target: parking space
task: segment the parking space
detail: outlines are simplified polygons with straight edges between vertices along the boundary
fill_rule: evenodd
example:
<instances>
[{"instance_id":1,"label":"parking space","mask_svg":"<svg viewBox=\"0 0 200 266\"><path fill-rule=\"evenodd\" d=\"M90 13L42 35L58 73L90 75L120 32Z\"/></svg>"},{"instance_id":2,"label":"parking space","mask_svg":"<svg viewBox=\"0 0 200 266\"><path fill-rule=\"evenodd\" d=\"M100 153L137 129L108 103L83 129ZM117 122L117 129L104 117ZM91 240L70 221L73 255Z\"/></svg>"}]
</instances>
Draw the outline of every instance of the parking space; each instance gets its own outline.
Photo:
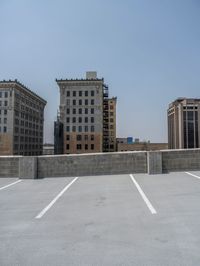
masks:
<instances>
[{"instance_id":1,"label":"parking space","mask_svg":"<svg viewBox=\"0 0 200 266\"><path fill-rule=\"evenodd\" d=\"M62 178L52 178L36 180L23 180L0 191L0 265L109 265L198 265L200 258L199 246L200 242L200 219L198 214L200 210L200 180L185 172L159 175L135 174L131 175L120 175ZM16 179L0 179L0 187L8 185L17 181ZM195 175L200 176L200 172L189 172ZM156 212L151 212L150 204Z\"/></svg>"},{"instance_id":2,"label":"parking space","mask_svg":"<svg viewBox=\"0 0 200 266\"><path fill-rule=\"evenodd\" d=\"M5 189L3 188L10 185L16 182L16 181L20 181L19 180L18 178L0 178L0 190L1 190Z\"/></svg>"}]
</instances>

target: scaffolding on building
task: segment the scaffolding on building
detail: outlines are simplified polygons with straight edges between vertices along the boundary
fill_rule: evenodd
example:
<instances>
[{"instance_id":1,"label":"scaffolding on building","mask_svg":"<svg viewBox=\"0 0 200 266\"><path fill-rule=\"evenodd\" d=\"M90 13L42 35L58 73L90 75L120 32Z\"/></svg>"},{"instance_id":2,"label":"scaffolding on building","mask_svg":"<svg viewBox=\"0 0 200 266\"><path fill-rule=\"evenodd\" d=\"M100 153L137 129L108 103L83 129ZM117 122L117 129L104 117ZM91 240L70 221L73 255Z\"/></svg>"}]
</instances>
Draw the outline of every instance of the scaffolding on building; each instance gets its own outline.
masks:
<instances>
[{"instance_id":1,"label":"scaffolding on building","mask_svg":"<svg viewBox=\"0 0 200 266\"><path fill-rule=\"evenodd\" d=\"M103 152L108 152L109 150L109 102L108 104L109 93L108 86L104 84L103 85Z\"/></svg>"}]
</instances>

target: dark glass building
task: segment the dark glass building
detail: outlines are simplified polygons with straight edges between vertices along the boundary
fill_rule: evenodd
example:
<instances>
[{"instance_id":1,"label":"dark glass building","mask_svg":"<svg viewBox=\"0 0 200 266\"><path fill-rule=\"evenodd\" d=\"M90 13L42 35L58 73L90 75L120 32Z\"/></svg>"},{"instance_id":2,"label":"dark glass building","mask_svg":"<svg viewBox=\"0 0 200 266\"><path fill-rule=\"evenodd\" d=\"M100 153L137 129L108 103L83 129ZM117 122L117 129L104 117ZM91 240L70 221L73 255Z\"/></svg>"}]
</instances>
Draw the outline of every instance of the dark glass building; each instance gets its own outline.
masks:
<instances>
[{"instance_id":1,"label":"dark glass building","mask_svg":"<svg viewBox=\"0 0 200 266\"><path fill-rule=\"evenodd\" d=\"M168 112L168 141L170 149L178 149L199 148L200 146L200 125L199 121L200 115L200 99L183 98L179 98L173 102L169 105Z\"/></svg>"}]
</instances>

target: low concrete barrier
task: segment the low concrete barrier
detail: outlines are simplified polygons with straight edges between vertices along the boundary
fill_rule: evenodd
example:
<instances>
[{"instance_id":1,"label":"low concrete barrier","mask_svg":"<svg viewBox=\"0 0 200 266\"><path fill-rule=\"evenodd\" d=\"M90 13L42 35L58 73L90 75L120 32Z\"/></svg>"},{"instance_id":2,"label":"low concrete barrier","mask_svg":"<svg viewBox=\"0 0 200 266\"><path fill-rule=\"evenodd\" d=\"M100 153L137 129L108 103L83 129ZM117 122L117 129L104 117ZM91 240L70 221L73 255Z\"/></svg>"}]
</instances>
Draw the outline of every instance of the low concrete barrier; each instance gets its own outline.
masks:
<instances>
[{"instance_id":1,"label":"low concrete barrier","mask_svg":"<svg viewBox=\"0 0 200 266\"><path fill-rule=\"evenodd\" d=\"M34 179L38 178L38 167L37 163L38 161L38 157L25 156L25 157L20 158L19 163L19 177L22 179Z\"/></svg>"},{"instance_id":2,"label":"low concrete barrier","mask_svg":"<svg viewBox=\"0 0 200 266\"><path fill-rule=\"evenodd\" d=\"M102 175L105 174L118 174L141 173L147 173L147 165L146 152L119 152L115 153L103 153L74 155L70 155L42 156L38 157L38 178L46 177L67 176L65 177L74 176Z\"/></svg>"},{"instance_id":3,"label":"low concrete barrier","mask_svg":"<svg viewBox=\"0 0 200 266\"><path fill-rule=\"evenodd\" d=\"M183 171L200 170L200 149L180 149L178 150L167 150L161 151L162 153L162 172L166 172Z\"/></svg>"},{"instance_id":4,"label":"low concrete barrier","mask_svg":"<svg viewBox=\"0 0 200 266\"><path fill-rule=\"evenodd\" d=\"M8 177L31 178L31 179L49 177L59 177L84 176L118 174L141 173L156 174L160 174L164 172L200 170L200 149L189 149L187 150L169 150L146 152L147 151L135 152L98 153L94 154L68 155L42 156L35 157L9 156L4 156L0 157L0 177Z\"/></svg>"},{"instance_id":5,"label":"low concrete barrier","mask_svg":"<svg viewBox=\"0 0 200 266\"><path fill-rule=\"evenodd\" d=\"M19 160L21 156L0 156L0 177L19 177Z\"/></svg>"}]
</instances>

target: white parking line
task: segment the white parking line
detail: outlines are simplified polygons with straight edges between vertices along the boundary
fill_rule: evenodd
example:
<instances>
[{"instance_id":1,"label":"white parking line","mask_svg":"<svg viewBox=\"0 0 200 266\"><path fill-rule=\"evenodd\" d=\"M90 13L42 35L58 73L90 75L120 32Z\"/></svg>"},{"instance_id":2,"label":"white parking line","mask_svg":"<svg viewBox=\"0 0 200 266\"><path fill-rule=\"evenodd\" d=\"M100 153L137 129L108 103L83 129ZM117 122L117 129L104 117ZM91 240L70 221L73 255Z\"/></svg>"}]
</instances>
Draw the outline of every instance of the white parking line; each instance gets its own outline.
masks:
<instances>
[{"instance_id":1,"label":"white parking line","mask_svg":"<svg viewBox=\"0 0 200 266\"><path fill-rule=\"evenodd\" d=\"M155 209L150 202L141 188L131 173L130 176L132 180L139 192L147 206L152 214L157 214L156 210Z\"/></svg>"},{"instance_id":2,"label":"white parking line","mask_svg":"<svg viewBox=\"0 0 200 266\"><path fill-rule=\"evenodd\" d=\"M198 176L189 172L184 172L187 174L197 178L200 179L200 176Z\"/></svg>"},{"instance_id":3,"label":"white parking line","mask_svg":"<svg viewBox=\"0 0 200 266\"><path fill-rule=\"evenodd\" d=\"M23 180L19 180L17 181L2 187L0 187L0 190L2 190L14 185L22 181Z\"/></svg>"},{"instance_id":4,"label":"white parking line","mask_svg":"<svg viewBox=\"0 0 200 266\"><path fill-rule=\"evenodd\" d=\"M43 216L55 203L64 193L78 178L79 177L74 178L59 194L45 207L35 218L38 219L42 218Z\"/></svg>"}]
</instances>

